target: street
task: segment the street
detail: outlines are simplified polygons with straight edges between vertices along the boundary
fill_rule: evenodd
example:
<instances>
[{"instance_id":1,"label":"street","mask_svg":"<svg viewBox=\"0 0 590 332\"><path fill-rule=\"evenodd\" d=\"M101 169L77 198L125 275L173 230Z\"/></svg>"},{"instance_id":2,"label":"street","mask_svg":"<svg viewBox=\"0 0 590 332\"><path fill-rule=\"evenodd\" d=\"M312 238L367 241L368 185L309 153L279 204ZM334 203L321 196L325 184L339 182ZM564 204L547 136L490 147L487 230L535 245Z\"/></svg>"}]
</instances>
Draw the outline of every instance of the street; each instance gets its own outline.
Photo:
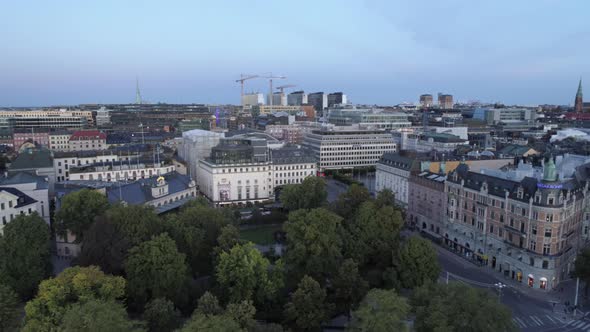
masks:
<instances>
[{"instance_id":1,"label":"street","mask_svg":"<svg viewBox=\"0 0 590 332\"><path fill-rule=\"evenodd\" d=\"M577 317L572 317L571 313L565 314L563 304L554 304L548 299L543 299L526 294L520 289L510 286L504 287L500 294L496 284L504 282L498 273L498 278L481 270L486 267L478 267L455 254L435 245L438 252L439 262L442 269L440 281L446 283L447 273L449 281L457 281L466 283L476 287L486 288L501 298L501 302L511 309L515 325L522 331L541 331L545 332L554 331L590 331L590 319L583 318L583 314L578 313Z\"/></svg>"}]
</instances>

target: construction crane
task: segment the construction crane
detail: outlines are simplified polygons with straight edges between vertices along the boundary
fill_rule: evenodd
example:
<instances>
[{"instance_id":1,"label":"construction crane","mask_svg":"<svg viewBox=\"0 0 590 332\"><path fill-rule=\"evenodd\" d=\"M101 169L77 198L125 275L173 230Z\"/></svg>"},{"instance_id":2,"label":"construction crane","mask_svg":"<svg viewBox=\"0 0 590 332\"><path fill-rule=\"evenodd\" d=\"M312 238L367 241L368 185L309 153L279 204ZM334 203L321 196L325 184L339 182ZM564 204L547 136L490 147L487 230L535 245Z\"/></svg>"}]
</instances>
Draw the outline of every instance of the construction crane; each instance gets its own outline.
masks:
<instances>
[{"instance_id":1,"label":"construction crane","mask_svg":"<svg viewBox=\"0 0 590 332\"><path fill-rule=\"evenodd\" d=\"M269 106L272 106L273 102L273 79L285 79L288 77L282 76L273 76L271 72L268 76L263 76L262 78L270 79L269 80L269 88L270 86L269 93Z\"/></svg>"},{"instance_id":2,"label":"construction crane","mask_svg":"<svg viewBox=\"0 0 590 332\"><path fill-rule=\"evenodd\" d=\"M284 89L289 88L296 87L296 85L290 84L286 84L288 85L284 85L276 87L276 89L277 89L282 93L284 93Z\"/></svg>"},{"instance_id":3,"label":"construction crane","mask_svg":"<svg viewBox=\"0 0 590 332\"><path fill-rule=\"evenodd\" d=\"M257 78L260 76L258 75L252 75L240 74L241 79L235 80L235 82L239 82L241 85L241 97L245 96L244 95L244 82L247 80Z\"/></svg>"}]
</instances>

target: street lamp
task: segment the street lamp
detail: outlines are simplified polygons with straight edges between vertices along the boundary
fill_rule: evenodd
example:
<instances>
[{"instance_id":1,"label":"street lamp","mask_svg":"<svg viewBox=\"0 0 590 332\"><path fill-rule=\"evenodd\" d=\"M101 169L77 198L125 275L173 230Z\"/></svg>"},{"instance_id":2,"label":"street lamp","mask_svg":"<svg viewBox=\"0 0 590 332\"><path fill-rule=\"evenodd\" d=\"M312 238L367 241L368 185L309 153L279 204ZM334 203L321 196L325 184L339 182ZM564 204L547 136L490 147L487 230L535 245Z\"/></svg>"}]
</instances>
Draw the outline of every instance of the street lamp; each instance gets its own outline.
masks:
<instances>
[{"instance_id":1,"label":"street lamp","mask_svg":"<svg viewBox=\"0 0 590 332\"><path fill-rule=\"evenodd\" d=\"M498 295L499 301L501 301L502 291L503 287L504 288L508 286L500 282L497 283L494 284L494 285L498 290Z\"/></svg>"}]
</instances>

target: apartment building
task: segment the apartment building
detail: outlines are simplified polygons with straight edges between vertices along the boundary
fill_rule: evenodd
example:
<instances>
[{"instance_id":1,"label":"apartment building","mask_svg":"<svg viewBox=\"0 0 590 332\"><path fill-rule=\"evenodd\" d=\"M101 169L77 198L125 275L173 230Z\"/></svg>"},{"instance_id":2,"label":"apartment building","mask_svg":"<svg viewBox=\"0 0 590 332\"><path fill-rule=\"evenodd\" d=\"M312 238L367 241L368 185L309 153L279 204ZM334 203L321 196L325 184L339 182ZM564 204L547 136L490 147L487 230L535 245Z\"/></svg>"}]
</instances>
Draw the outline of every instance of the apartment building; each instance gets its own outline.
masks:
<instances>
[{"instance_id":1,"label":"apartment building","mask_svg":"<svg viewBox=\"0 0 590 332\"><path fill-rule=\"evenodd\" d=\"M69 151L89 151L107 149L106 138L106 134L97 130L84 130L74 132L69 139L68 143L69 147Z\"/></svg>"},{"instance_id":2,"label":"apartment building","mask_svg":"<svg viewBox=\"0 0 590 332\"><path fill-rule=\"evenodd\" d=\"M29 215L36 211L36 201L19 190L11 187L0 187L0 234L3 234L3 227L20 215Z\"/></svg>"},{"instance_id":3,"label":"apartment building","mask_svg":"<svg viewBox=\"0 0 590 332\"><path fill-rule=\"evenodd\" d=\"M72 135L72 133L67 131L55 131L57 132L53 132L49 133L49 149L53 151L69 151L69 140Z\"/></svg>"}]
</instances>

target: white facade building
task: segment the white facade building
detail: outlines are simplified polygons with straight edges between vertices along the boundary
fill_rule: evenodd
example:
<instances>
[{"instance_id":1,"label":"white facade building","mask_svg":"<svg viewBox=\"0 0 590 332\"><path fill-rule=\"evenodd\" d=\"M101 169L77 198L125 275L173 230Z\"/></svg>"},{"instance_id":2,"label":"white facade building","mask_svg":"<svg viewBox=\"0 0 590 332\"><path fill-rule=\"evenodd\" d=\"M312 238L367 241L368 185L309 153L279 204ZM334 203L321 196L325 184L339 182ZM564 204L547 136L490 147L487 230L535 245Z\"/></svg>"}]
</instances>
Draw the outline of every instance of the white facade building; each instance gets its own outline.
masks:
<instances>
[{"instance_id":1,"label":"white facade building","mask_svg":"<svg viewBox=\"0 0 590 332\"><path fill-rule=\"evenodd\" d=\"M36 207L35 209L38 213L49 225L50 221L50 214L49 185L49 181L47 177L38 176L27 172L19 172L1 180L0 185L2 187L8 187L16 189L36 201Z\"/></svg>"},{"instance_id":2,"label":"white facade building","mask_svg":"<svg viewBox=\"0 0 590 332\"><path fill-rule=\"evenodd\" d=\"M106 109L105 107L101 107L100 109L96 111L96 125L100 127L100 126L104 126L109 124L111 123L110 114L110 110Z\"/></svg>"},{"instance_id":3,"label":"white facade building","mask_svg":"<svg viewBox=\"0 0 590 332\"><path fill-rule=\"evenodd\" d=\"M29 215L36 211L36 201L23 193L17 189L5 187L0 187L0 234L3 234L3 229L5 225L12 221L19 215Z\"/></svg>"},{"instance_id":4,"label":"white facade building","mask_svg":"<svg viewBox=\"0 0 590 332\"><path fill-rule=\"evenodd\" d=\"M242 106L249 106L260 105L264 104L264 95L261 93L251 93L249 94L244 94L242 97Z\"/></svg>"},{"instance_id":5,"label":"white facade building","mask_svg":"<svg viewBox=\"0 0 590 332\"><path fill-rule=\"evenodd\" d=\"M348 169L362 167L369 167L374 166L384 153L397 151L396 144L393 142L391 134L383 130L361 129L351 129L351 127L331 127L305 133L303 145L311 150L319 164L319 170L340 169Z\"/></svg>"},{"instance_id":6,"label":"white facade building","mask_svg":"<svg viewBox=\"0 0 590 332\"><path fill-rule=\"evenodd\" d=\"M221 133L195 129L183 133L182 140L178 148L178 154L188 165L188 170L192 179L196 179L198 183L197 171L199 167L199 161L209 157L211 153L211 149L219 143L220 139L224 137L224 133Z\"/></svg>"},{"instance_id":7,"label":"white facade building","mask_svg":"<svg viewBox=\"0 0 590 332\"><path fill-rule=\"evenodd\" d=\"M407 206L408 202L410 174L412 170L420 166L416 164L414 159L402 156L396 153L386 153L377 163L376 167L375 184L376 192L386 189L391 190L395 196L396 201L402 206Z\"/></svg>"},{"instance_id":8,"label":"white facade building","mask_svg":"<svg viewBox=\"0 0 590 332\"><path fill-rule=\"evenodd\" d=\"M69 151L69 140L71 136L71 133L67 132L57 132L53 133L49 133L49 149L53 151Z\"/></svg>"}]
</instances>

